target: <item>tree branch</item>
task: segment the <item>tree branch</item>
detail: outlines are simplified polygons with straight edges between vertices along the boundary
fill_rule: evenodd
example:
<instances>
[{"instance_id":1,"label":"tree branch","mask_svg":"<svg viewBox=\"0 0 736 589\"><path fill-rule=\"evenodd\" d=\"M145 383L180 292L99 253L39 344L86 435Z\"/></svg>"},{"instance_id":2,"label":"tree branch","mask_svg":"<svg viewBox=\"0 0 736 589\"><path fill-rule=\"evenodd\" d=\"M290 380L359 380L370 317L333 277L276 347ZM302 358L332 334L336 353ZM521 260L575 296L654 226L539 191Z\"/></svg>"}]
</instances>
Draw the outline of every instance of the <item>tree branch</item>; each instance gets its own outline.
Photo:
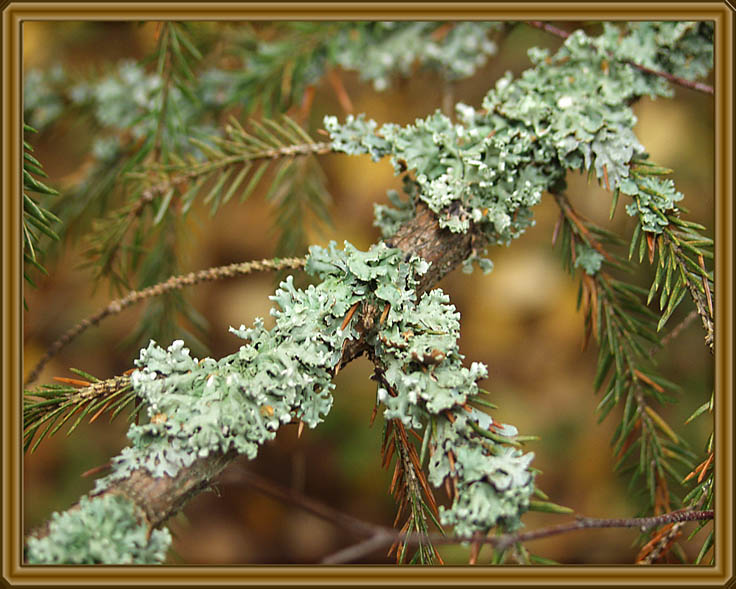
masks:
<instances>
[{"instance_id":1,"label":"tree branch","mask_svg":"<svg viewBox=\"0 0 736 589\"><path fill-rule=\"evenodd\" d=\"M191 466L181 468L174 477L169 476L155 477L144 468L133 471L128 478L113 482L99 496L110 494L120 494L132 501L145 513L148 526L152 529L160 526L196 494L211 485L213 480L238 456L232 451L224 454L219 452L196 460ZM400 227L396 234L386 241L387 245L399 248L409 256L416 255L431 263L430 268L421 278L417 289L419 293L425 292L469 256L478 239L472 231L465 233L453 233L446 229L440 228L435 216L424 204L418 202L415 216ZM336 367L344 365L361 355L369 345L362 339L349 340ZM366 305L356 317L365 326L373 326L382 310ZM42 537L48 534L48 522L31 535Z\"/></svg>"},{"instance_id":2,"label":"tree branch","mask_svg":"<svg viewBox=\"0 0 736 589\"><path fill-rule=\"evenodd\" d=\"M257 271L280 270L290 268L294 269L303 267L305 263L305 258L285 258L281 259L266 259L259 261L243 262L217 267L210 268L183 275L173 276L165 281L139 291L130 291L125 297L113 300L105 307L95 314L84 319L68 330L64 334L51 344L24 382L25 388L33 383L49 360L74 339L92 325L96 325L102 320L109 316L119 313L128 307L149 298L162 295L168 292L203 282L244 275Z\"/></svg>"},{"instance_id":3,"label":"tree branch","mask_svg":"<svg viewBox=\"0 0 736 589\"><path fill-rule=\"evenodd\" d=\"M714 517L714 510L695 511L682 510L651 517L599 519L598 518L580 517L576 521L522 533L508 534L485 539L484 541L491 544L498 550L503 550L516 543L554 536L576 530L598 528L639 528L642 532L661 525L678 522L708 520Z\"/></svg>"},{"instance_id":4,"label":"tree branch","mask_svg":"<svg viewBox=\"0 0 736 589\"><path fill-rule=\"evenodd\" d=\"M219 483L249 486L262 493L288 504L294 505L323 520L328 521L343 529L350 531L358 535L372 535L385 528L369 523L337 510L325 504L307 497L295 490L281 486L257 474L246 469L244 465L235 464L219 479Z\"/></svg>"}]
</instances>

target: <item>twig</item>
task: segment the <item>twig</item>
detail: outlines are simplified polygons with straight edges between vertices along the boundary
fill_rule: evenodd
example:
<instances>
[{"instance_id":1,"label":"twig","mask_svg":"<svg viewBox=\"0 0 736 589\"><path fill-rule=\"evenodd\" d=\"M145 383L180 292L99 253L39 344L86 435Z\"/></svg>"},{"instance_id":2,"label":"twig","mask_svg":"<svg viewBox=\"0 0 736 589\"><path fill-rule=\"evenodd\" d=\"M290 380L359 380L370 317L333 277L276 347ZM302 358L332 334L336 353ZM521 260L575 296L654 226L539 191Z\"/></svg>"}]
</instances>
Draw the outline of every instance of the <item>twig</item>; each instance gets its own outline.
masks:
<instances>
[{"instance_id":1,"label":"twig","mask_svg":"<svg viewBox=\"0 0 736 589\"><path fill-rule=\"evenodd\" d=\"M289 504L293 504L318 517L359 535L373 535L388 528L369 523L339 511L325 504L306 497L300 492L277 484L239 465L239 467L231 468L220 478L220 482L224 484L247 485L267 495Z\"/></svg>"},{"instance_id":2,"label":"twig","mask_svg":"<svg viewBox=\"0 0 736 589\"><path fill-rule=\"evenodd\" d=\"M661 77L675 84L701 92L713 95L714 91L713 87L703 83L685 79L666 72L651 69L630 60L621 60L625 63L645 73ZM533 27L547 32L566 40L570 35L568 32L541 21L525 21L526 24ZM608 53L609 57L613 57L612 53Z\"/></svg>"},{"instance_id":3,"label":"twig","mask_svg":"<svg viewBox=\"0 0 736 589\"><path fill-rule=\"evenodd\" d=\"M580 517L577 521L522 533L485 537L454 537L437 534L428 535L415 533L404 533L387 528L380 528L368 539L323 558L322 563L336 564L352 562L398 539L411 543L430 540L434 544L478 543L479 548L484 544L491 544L497 551L502 551L518 543L549 537L577 530L599 528L639 528L644 531L653 527L674 522L696 521L713 519L714 514L712 510L703 511L678 511L652 517L624 519L601 519Z\"/></svg>"},{"instance_id":4,"label":"twig","mask_svg":"<svg viewBox=\"0 0 736 589\"><path fill-rule=\"evenodd\" d=\"M638 528L643 531L665 524L678 522L708 520L714 517L714 510L693 511L682 510L651 517L600 519L595 518L579 517L577 521L522 533L510 534L488 538L484 541L491 544L498 550L502 550L516 543L554 536L576 530L596 528Z\"/></svg>"},{"instance_id":5,"label":"twig","mask_svg":"<svg viewBox=\"0 0 736 589\"><path fill-rule=\"evenodd\" d=\"M104 318L119 313L126 308L143 300L205 281L210 281L244 275L257 271L279 270L289 268L296 269L304 266L306 258L284 258L282 259L267 259L256 261L236 263L224 266L210 268L188 274L171 277L165 281L139 291L132 291L125 297L111 301L108 305L94 315L83 320L67 331L52 344L38 362L23 384L27 387L35 381L47 362L76 337L89 327L97 324Z\"/></svg>"},{"instance_id":6,"label":"twig","mask_svg":"<svg viewBox=\"0 0 736 589\"><path fill-rule=\"evenodd\" d=\"M541 21L525 21L527 25L540 29L566 40L571 34L548 23Z\"/></svg>"},{"instance_id":7,"label":"twig","mask_svg":"<svg viewBox=\"0 0 736 589\"><path fill-rule=\"evenodd\" d=\"M338 551L323 558L320 564L339 564L353 562L399 539L404 539L409 540L409 534L403 534L387 528L380 530L369 538L358 543ZM415 533L410 536L418 534Z\"/></svg>"},{"instance_id":8,"label":"twig","mask_svg":"<svg viewBox=\"0 0 736 589\"><path fill-rule=\"evenodd\" d=\"M663 347L668 343L679 336L680 333L694 321L699 315L697 310L692 310L687 316L666 335L661 339L661 346ZM653 356L660 346L653 346L649 351L649 355Z\"/></svg>"}]
</instances>

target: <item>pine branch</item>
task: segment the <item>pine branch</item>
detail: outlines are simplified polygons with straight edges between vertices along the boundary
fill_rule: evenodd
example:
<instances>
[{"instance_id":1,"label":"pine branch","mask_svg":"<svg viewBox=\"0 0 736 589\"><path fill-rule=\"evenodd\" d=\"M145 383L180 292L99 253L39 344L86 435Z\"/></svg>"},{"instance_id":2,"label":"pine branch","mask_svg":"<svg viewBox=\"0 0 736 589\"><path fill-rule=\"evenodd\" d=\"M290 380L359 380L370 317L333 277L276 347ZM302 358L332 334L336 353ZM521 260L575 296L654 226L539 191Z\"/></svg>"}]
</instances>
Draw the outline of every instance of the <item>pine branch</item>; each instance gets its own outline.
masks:
<instances>
[{"instance_id":1,"label":"pine branch","mask_svg":"<svg viewBox=\"0 0 736 589\"><path fill-rule=\"evenodd\" d=\"M139 217L144 209L159 198L176 189L180 189L195 180L199 180L215 171L219 171L240 164L262 160L276 160L284 158L317 154L325 154L331 152L331 145L325 141L320 143L306 143L276 147L267 147L260 150L256 149L251 151L244 149L237 154L226 156L221 152L216 153L217 159L198 164L193 169L186 163L161 167L162 171L168 171L180 169L190 169L189 172L175 174L143 190L141 194L129 212L131 218ZM249 193L242 197L243 201Z\"/></svg>"},{"instance_id":2,"label":"pine branch","mask_svg":"<svg viewBox=\"0 0 736 589\"><path fill-rule=\"evenodd\" d=\"M637 445L640 451L631 482L644 478L649 506L656 513L668 511L675 498L666 482L666 476L679 483L682 477L671 466L669 458L688 464L693 454L685 447L684 442L654 409L649 400L655 400L661 403L669 399L665 394L666 388L673 389L673 385L655 373L653 368L645 363L651 356L642 344L649 342L661 345L656 337L653 323L656 317L638 300L637 288L614 279L600 268L603 262L623 266L621 258L612 258L606 251L598 236L607 235L576 213L564 195L553 194L561 211L562 235L562 250L567 269L572 272L575 266L582 265L579 301L583 306L586 330L586 344L592 333L600 347L597 372L593 386L599 391L604 385L607 375L611 374L604 396L598 406L601 421L620 402L625 400L622 421L617 428L612 443L616 458L616 469L620 471ZM590 248L598 258L586 262L582 256L592 256L583 248Z\"/></svg>"},{"instance_id":3,"label":"pine branch","mask_svg":"<svg viewBox=\"0 0 736 589\"><path fill-rule=\"evenodd\" d=\"M90 413L90 422L94 421L105 411L111 412L111 421L136 398L127 375L101 380L80 371L74 371L85 380L56 377L57 381L64 384L45 385L34 391L25 391L23 399L24 452L33 452L46 437L54 434L77 413L77 418L69 427L67 435L71 434Z\"/></svg>"},{"instance_id":4,"label":"pine branch","mask_svg":"<svg viewBox=\"0 0 736 589\"><path fill-rule=\"evenodd\" d=\"M714 333L713 274L706 267L704 259L713 259L713 240L700 233L705 229L702 225L681 219L680 210L673 204L683 196L675 189L671 180L661 180L657 177L672 171L641 160L634 160L631 169L631 179L623 185L622 191L631 196L633 203L627 206L628 213L639 215L640 221L634 231L629 250L629 260L638 247L640 264L647 252L649 263L655 265L655 276L648 294L647 305L658 291L660 292L659 304L662 315L657 325L657 332L663 327L684 298L685 292L689 293L694 303L705 332L705 343L713 354Z\"/></svg>"},{"instance_id":5,"label":"pine branch","mask_svg":"<svg viewBox=\"0 0 736 589\"><path fill-rule=\"evenodd\" d=\"M275 225L280 234L276 249L276 256L304 255L307 240L304 225L309 221L330 222L327 206L329 196L321 169L310 155L330 152L329 144L316 142L293 121L284 117L279 121L253 122L254 132L247 133L234 118L226 128L224 137L210 137L208 142L192 139L192 143L207 157L203 161L192 157L184 158L167 151L167 163L151 163L126 176L138 185L128 203L99 222L89 238L88 265L96 268L96 279L108 276L118 291L134 288L129 284L130 277L137 271L139 288L163 281L166 276L179 272L176 241L180 236L181 220L198 197L209 206L212 214L238 193L242 203L260 184L269 164L279 161L279 168L266 195L276 206ZM128 339L131 344L150 339L175 339L183 336L197 344L193 335L182 331L178 320L181 315L204 332L205 324L180 294L169 294L146 308L145 319Z\"/></svg>"},{"instance_id":6,"label":"pine branch","mask_svg":"<svg viewBox=\"0 0 736 589\"><path fill-rule=\"evenodd\" d=\"M75 338L91 326L99 324L103 319L121 312L125 309L137 303L149 298L162 295L168 292L204 282L246 275L256 271L265 271L280 270L288 268L294 269L303 267L305 260L301 258L287 258L236 263L224 266L210 268L179 276L174 276L163 282L139 291L132 291L122 298L113 300L105 307L90 317L84 319L68 330L64 334L51 344L42 357L36 364L23 384L27 387L34 382L48 361Z\"/></svg>"},{"instance_id":7,"label":"pine branch","mask_svg":"<svg viewBox=\"0 0 736 589\"><path fill-rule=\"evenodd\" d=\"M442 531L437 519L439 515L435 499L424 472L415 445L409 441L406 429L400 420L394 419L386 422L382 448L383 466L389 469L392 456L396 457L393 476L389 490L394 496L397 506L397 510L394 527L398 525L402 515L406 513L406 520L401 528L401 532L415 532L423 537L428 538L430 520ZM410 562L421 564L443 563L440 555L431 543L419 540L416 554ZM406 561L407 543L397 540L389 549L388 555L395 551L397 565ZM430 432L425 432L425 436L429 436Z\"/></svg>"},{"instance_id":8,"label":"pine branch","mask_svg":"<svg viewBox=\"0 0 736 589\"><path fill-rule=\"evenodd\" d=\"M683 242L675 235L674 228L668 228L664 233L664 237L658 237L657 240L664 239L667 248L675 260L677 267L691 297L696 306L696 311L700 319L706 334L704 340L711 353L714 353L715 338L714 307L711 293L713 289L712 281L706 270L703 260L703 252L697 253L697 260L700 271L698 276L692 270L694 263L690 258L686 257L686 253L681 246Z\"/></svg>"},{"instance_id":9,"label":"pine branch","mask_svg":"<svg viewBox=\"0 0 736 589\"><path fill-rule=\"evenodd\" d=\"M336 23L279 23L271 32L271 38L267 40L261 39L259 35L247 29L240 33L234 47L241 52L242 67L232 77L228 103L242 105L248 115L260 108L263 115L268 118L286 112L301 101L305 88L317 83L324 74L329 44L333 41L340 26Z\"/></svg>"},{"instance_id":10,"label":"pine branch","mask_svg":"<svg viewBox=\"0 0 736 589\"><path fill-rule=\"evenodd\" d=\"M330 143L316 143L292 122L284 118L284 123L278 126L285 136L279 139L264 127L257 127L256 134L248 134L234 118L226 128L226 138L212 137L213 146L193 138L193 143L207 154L208 159L202 162L181 159L171 153L172 164L154 166L143 172L129 174L129 177L150 185L141 189L138 197L99 223L90 242L92 246L87 254L92 264L101 265L100 275L115 275L122 281L126 271L115 271L128 234L150 231L158 226L166 214L176 194L180 202L180 214L186 213L209 182L210 186L202 200L211 206L212 212L229 201L240 190L241 203L249 196L259 183L266 168L262 163L308 155L330 153ZM141 227L142 212L158 202L158 207L149 227ZM151 184L151 176L165 178ZM279 188L279 177L273 180L274 189ZM244 182L249 176L249 183L243 188ZM310 196L317 190L310 189Z\"/></svg>"},{"instance_id":11,"label":"pine branch","mask_svg":"<svg viewBox=\"0 0 736 589\"><path fill-rule=\"evenodd\" d=\"M23 213L22 230L23 234L24 278L29 284L34 285L28 266L33 266L43 274L48 274L40 261L43 252L40 248L42 235L58 241L58 235L53 229L53 223L60 223L60 219L39 202L35 200L29 193L36 193L42 195L58 195L57 191L49 187L34 176L47 177L40 163L32 154L33 150L29 143L23 140ZM37 132L33 128L24 123L24 132Z\"/></svg>"}]
</instances>

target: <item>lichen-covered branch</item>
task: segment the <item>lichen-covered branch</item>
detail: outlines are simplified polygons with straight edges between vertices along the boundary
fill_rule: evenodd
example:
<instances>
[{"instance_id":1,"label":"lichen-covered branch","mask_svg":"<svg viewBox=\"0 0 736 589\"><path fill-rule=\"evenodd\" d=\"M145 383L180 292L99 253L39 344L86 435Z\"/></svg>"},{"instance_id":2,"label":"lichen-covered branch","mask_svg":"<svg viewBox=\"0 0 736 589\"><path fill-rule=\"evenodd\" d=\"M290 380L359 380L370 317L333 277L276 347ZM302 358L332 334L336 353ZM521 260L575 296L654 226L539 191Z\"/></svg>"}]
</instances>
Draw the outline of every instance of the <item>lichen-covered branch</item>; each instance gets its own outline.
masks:
<instances>
[{"instance_id":1,"label":"lichen-covered branch","mask_svg":"<svg viewBox=\"0 0 736 589\"><path fill-rule=\"evenodd\" d=\"M238 328L235 333L248 341L238 352L219 361L209 358L197 362L179 341L165 350L153 344L142 351L131 380L137 393L148 403L149 424L131 427L129 435L133 444L112 460L113 472L97 482L93 498L112 494L125 497L146 515L145 525L154 530L196 493L207 487L219 473L239 452L254 457L260 443L273 437L280 424L303 421L314 428L331 407L331 377L336 368L366 350L363 334L372 330L387 301L407 300L416 289L429 288L426 275L436 282L469 254L470 235L461 236L438 228L431 215L420 213L396 234L400 249L380 244L364 254L348 246L342 260L314 252L306 269L328 276L324 282L305 291L295 290L288 279L273 297L283 311L275 311L277 326L270 333L257 323L253 329ZM351 307L360 301L362 309L346 325L342 325ZM425 271L423 284L412 277L414 269ZM50 532L47 525L33 535L40 537Z\"/></svg>"},{"instance_id":2,"label":"lichen-covered branch","mask_svg":"<svg viewBox=\"0 0 736 589\"><path fill-rule=\"evenodd\" d=\"M362 253L346 242L345 247L311 248L305 269L321 281L302 291L287 277L273 296L275 326L268 331L261 320L231 331L245 341L235 353L220 359L193 357L180 339L164 349L152 341L140 354L129 382L145 404L149 422L130 426L130 445L111 461L111 471L70 514L87 518L112 497L123 505L133 540L143 528L147 538L196 493L207 486L236 455L254 456L286 424L318 426L332 407L333 376L351 359L367 352L375 365L384 416L414 430L424 429L429 462L429 482L448 487L452 505L438 511L442 523L453 525L456 533L480 542L492 527L506 532L518 528L535 489L531 453L524 454L516 430L472 406L480 403L476 381L487 373L480 363L464 367L458 347L459 321L446 295L430 288L457 265L471 271L473 261L489 272L492 262L481 257L489 245L507 245L534 223L532 211L545 192L562 193L569 170L586 170L617 196L622 192L633 199L626 212L637 217L650 245L670 227L679 195L672 185L639 172L646 155L633 130L636 119L629 105L641 96L666 96L672 92L664 78L648 73L654 69L690 77L703 75L712 63L712 23L639 23L622 30L608 23L597 38L576 30L556 53L533 49L528 53L534 65L515 80L508 73L487 94L480 109L457 104L457 122L438 112L412 125L377 124L361 115L340 123L332 116L324 120L332 142L321 146L308 139L310 153L331 151L391 158L397 174L404 174L405 201L391 193L392 207L376 206L376 221L385 239ZM249 161L260 150L295 145L290 134L299 130L269 124L252 137L236 125L227 128L228 137L196 144L208 157L196 170L199 180L217 177L204 200L214 204L227 201L247 176ZM629 361L641 344L622 349L610 336L601 379L613 362L622 377L611 379L603 403L612 406L621 398L622 386L650 387L656 397L662 385ZM627 296L626 287L605 280L586 294L598 300L595 330L626 339L629 317L610 302ZM63 532L51 526L28 544L28 561L44 561L59 534L76 535L83 547L86 531L69 523ZM572 259L585 270L584 282L597 273L607 253L591 244L573 242ZM175 172L192 173L190 162L172 159L173 163L139 175L145 190ZM632 407L640 407L647 427L667 428L632 392L624 415L630 426ZM702 296L712 317L709 276L701 256L696 263L685 255L681 266L699 264L703 280ZM119 551L88 551L82 562L119 562ZM681 285L664 289L671 298L659 325L679 302ZM159 220L178 188L170 186L160 194ZM180 191L184 210L200 189L196 182ZM163 551L150 547L146 560L159 561ZM422 457L406 454L413 467L421 468ZM645 46L633 67L631 51Z\"/></svg>"}]
</instances>

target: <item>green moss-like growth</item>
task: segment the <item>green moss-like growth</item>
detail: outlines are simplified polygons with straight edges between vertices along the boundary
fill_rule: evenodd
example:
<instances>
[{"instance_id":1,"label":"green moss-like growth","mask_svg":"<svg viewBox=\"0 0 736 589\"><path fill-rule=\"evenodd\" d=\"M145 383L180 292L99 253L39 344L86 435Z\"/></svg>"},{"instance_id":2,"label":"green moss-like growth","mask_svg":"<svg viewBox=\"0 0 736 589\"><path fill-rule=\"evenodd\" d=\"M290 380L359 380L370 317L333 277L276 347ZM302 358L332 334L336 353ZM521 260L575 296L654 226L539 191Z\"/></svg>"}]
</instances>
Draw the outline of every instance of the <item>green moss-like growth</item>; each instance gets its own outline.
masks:
<instances>
[{"instance_id":1,"label":"green moss-like growth","mask_svg":"<svg viewBox=\"0 0 736 589\"><path fill-rule=\"evenodd\" d=\"M480 394L476 381L488 375L484 364L473 362L468 369L462 365L463 356L458 352L459 315L441 290L437 289L422 296L418 303L408 300L394 320L388 317L374 339L375 355L381 362L378 401L385 406L384 418L397 419L410 428L421 429L429 424L430 431L426 432L433 455L429 463L429 481L439 487L448 476L455 481L457 491L451 506L440 510L441 523L454 525L456 534L467 537L478 531L486 532L498 524L511 531L520 525L520 516L529 508L529 501L534 489L533 476L528 467L534 455L508 446L518 433L513 426L498 424L489 415L467 405Z\"/></svg>"},{"instance_id":2,"label":"green moss-like growth","mask_svg":"<svg viewBox=\"0 0 736 589\"><path fill-rule=\"evenodd\" d=\"M397 174L412 170L413 178L405 179L404 188L411 201L392 213L384 205L376 208L376 221L385 236L392 233L416 200L421 200L437 214L440 225L454 232L468 232L471 222L488 237L490 244L507 244L533 224L532 211L546 190L563 191L568 170L587 170L609 188L631 196L633 201L626 209L629 214L641 218L643 229L659 234L667 223L665 216L681 197L670 182L630 174L632 161L647 157L633 130L636 118L628 103L637 97L670 95L671 89L665 80L637 69L630 62L692 79L708 71L712 64L712 23L655 23L634 23L625 37L615 25L605 24L602 36L592 38L579 29L570 35L558 52L551 56L547 50L531 49L528 54L534 65L514 81L510 73L500 79L483 100L482 111L463 104L457 104L457 123L439 112L404 127L389 123L380 127L363 115L349 116L341 125L335 116L325 117L325 128L331 133L333 149L350 154L368 154L375 160L390 155ZM479 259L476 252L468 262Z\"/></svg>"},{"instance_id":3,"label":"green moss-like growth","mask_svg":"<svg viewBox=\"0 0 736 589\"><path fill-rule=\"evenodd\" d=\"M405 298L413 296L412 270L424 271L426 264L416 259L404 264L401 252L381 244L361 253L348 243L343 250L312 247L306 269L325 278L321 284L302 290L294 288L291 276L283 282L272 298L279 308L271 310L277 321L273 330L266 330L260 318L252 328L241 327L230 331L247 341L236 353L218 360L193 358L180 339L165 349L152 342L141 352L131 379L134 390L147 404L149 423L131 426L127 435L133 443L113 459L113 473L97 481L95 492L103 491L113 481L125 478L135 469L145 468L155 476L174 475L197 458L232 449L251 458L255 457L261 444L274 437L280 425L300 420L315 428L330 410L333 370L340 357L344 342L358 335L351 323L342 325L350 309L358 302L390 303L398 310Z\"/></svg>"},{"instance_id":4,"label":"green moss-like growth","mask_svg":"<svg viewBox=\"0 0 736 589\"><path fill-rule=\"evenodd\" d=\"M417 276L427 271L428 263L414 256L406 261L403 253L382 243L363 253L346 242L344 249L311 247L306 269L323 281L304 290L296 289L290 276L274 294L276 326L267 331L259 319L252 328L230 329L247 342L236 353L218 360L192 358L180 339L164 349L152 342L141 352L131 381L135 390L147 403L149 423L131 426L128 435L132 444L113 460L113 473L97 481L96 493L141 467L155 476L174 475L200 457L233 449L253 459L262 443L274 437L280 425L300 420L315 428L332 407L332 376L346 340L359 337L350 313L360 306L383 310L381 321L364 335L373 344L377 360L383 368L386 387L379 389L379 400L386 405L386 418L400 418L407 426L422 427L431 417L458 410L454 426L438 427L434 433L435 456L440 456L456 442L474 451L456 451L458 472L450 473L442 459L433 460L430 475L438 485L447 475L461 474L461 492L480 493L495 506L460 497L442 519L455 525L460 532L490 528L501 520L515 523L526 507L533 487L531 474L526 468L532 456L494 447L471 427L461 406L478 392L476 381L486 376L486 366L476 363L464 368L458 348L459 316L439 289L416 299ZM489 429L488 416L477 411L469 415L477 427ZM505 487L492 478L495 472L517 473ZM465 523L463 504L468 501L476 506ZM515 501L502 500L496 491L519 495ZM491 469L485 474L479 474L487 465Z\"/></svg>"},{"instance_id":5,"label":"green moss-like growth","mask_svg":"<svg viewBox=\"0 0 736 589\"><path fill-rule=\"evenodd\" d=\"M167 529L149 531L136 507L129 501L117 495L107 495L96 498L82 497L78 509L52 514L49 525L49 534L42 538L30 538L27 543L27 563L32 564L69 564L73 565L94 564L161 564L171 543L171 535Z\"/></svg>"}]
</instances>

